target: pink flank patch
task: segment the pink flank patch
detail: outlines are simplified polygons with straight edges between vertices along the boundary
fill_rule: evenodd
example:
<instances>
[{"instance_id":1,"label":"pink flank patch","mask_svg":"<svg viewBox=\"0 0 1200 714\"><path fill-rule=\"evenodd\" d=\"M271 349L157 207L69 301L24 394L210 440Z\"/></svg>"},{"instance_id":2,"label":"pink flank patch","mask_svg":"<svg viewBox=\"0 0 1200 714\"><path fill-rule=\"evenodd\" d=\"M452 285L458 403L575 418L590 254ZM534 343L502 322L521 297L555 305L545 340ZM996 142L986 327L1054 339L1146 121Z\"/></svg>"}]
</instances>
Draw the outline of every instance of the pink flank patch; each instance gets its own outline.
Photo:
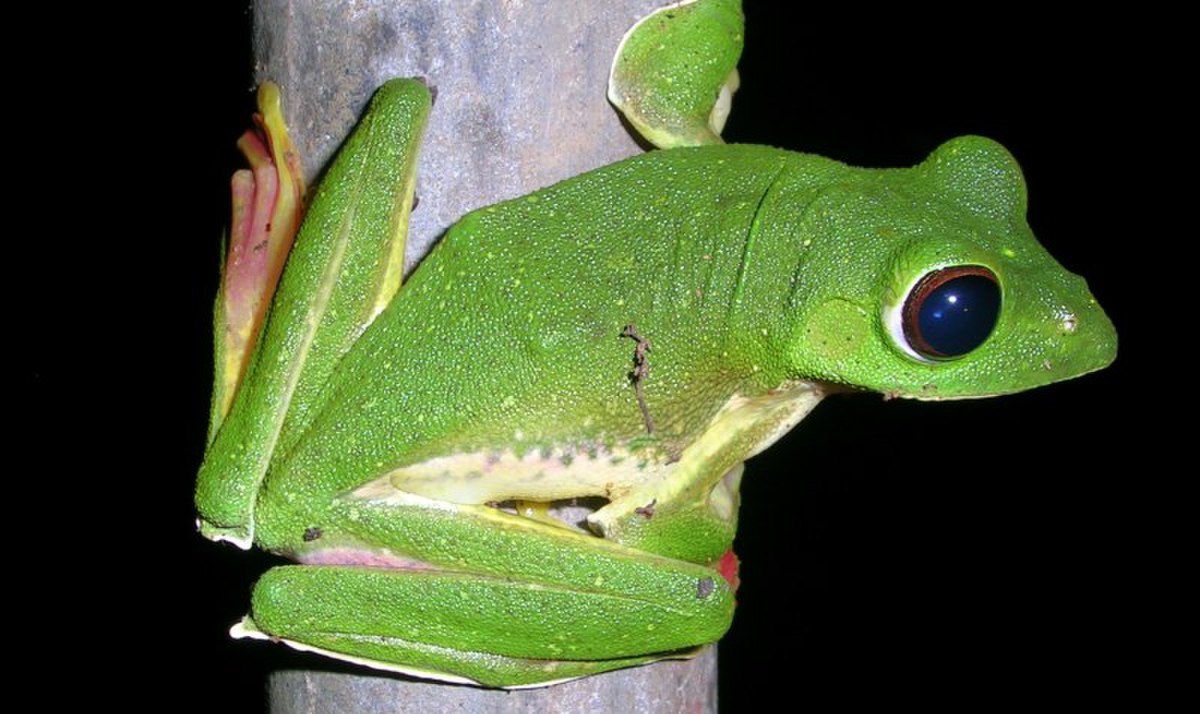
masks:
<instances>
[{"instance_id":1,"label":"pink flank patch","mask_svg":"<svg viewBox=\"0 0 1200 714\"><path fill-rule=\"evenodd\" d=\"M735 592L741 582L738 577L739 561L732 549L725 553L719 561L717 566L717 570L728 582Z\"/></svg>"},{"instance_id":2,"label":"pink flank patch","mask_svg":"<svg viewBox=\"0 0 1200 714\"><path fill-rule=\"evenodd\" d=\"M431 571L439 569L425 562L367 550L344 547L335 547L311 551L298 557L297 562L306 565L335 565L372 567L412 571Z\"/></svg>"}]
</instances>

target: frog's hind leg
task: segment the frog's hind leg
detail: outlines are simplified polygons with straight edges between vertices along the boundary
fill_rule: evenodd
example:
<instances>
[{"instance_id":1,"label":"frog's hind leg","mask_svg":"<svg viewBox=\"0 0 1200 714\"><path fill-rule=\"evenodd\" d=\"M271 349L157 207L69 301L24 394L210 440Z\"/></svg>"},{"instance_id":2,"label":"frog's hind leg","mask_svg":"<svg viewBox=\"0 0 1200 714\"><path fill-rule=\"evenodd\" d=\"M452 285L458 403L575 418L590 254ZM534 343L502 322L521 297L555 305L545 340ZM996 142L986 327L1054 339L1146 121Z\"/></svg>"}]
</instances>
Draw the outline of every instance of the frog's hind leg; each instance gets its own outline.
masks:
<instances>
[{"instance_id":1,"label":"frog's hind leg","mask_svg":"<svg viewBox=\"0 0 1200 714\"><path fill-rule=\"evenodd\" d=\"M500 687L546 683L670 657L687 656L695 647L718 640L730 624L734 605L733 586L709 567L639 551L577 530L536 521L492 507L454 504L379 486L335 499L327 509L306 513L311 522L288 549L302 564L271 569L255 587L252 614L244 628L351 660L411 673L433 673Z\"/></svg>"},{"instance_id":2,"label":"frog's hind leg","mask_svg":"<svg viewBox=\"0 0 1200 714\"><path fill-rule=\"evenodd\" d=\"M695 562L715 563L727 553L735 536L740 483L744 460L762 451L793 428L825 395L830 387L816 382L796 381L757 395L731 397L703 431L658 478L647 479L587 518L590 528L608 539L644 551Z\"/></svg>"},{"instance_id":3,"label":"frog's hind leg","mask_svg":"<svg viewBox=\"0 0 1200 714\"><path fill-rule=\"evenodd\" d=\"M255 587L252 617L235 627L234 635L279 639L294 647L377 668L437 680L508 687L539 686L657 660L694 656L699 640L716 639L721 633L695 629L701 613L688 614L631 596L568 589L471 574L439 572L400 572L352 566L285 566L270 570Z\"/></svg>"}]
</instances>

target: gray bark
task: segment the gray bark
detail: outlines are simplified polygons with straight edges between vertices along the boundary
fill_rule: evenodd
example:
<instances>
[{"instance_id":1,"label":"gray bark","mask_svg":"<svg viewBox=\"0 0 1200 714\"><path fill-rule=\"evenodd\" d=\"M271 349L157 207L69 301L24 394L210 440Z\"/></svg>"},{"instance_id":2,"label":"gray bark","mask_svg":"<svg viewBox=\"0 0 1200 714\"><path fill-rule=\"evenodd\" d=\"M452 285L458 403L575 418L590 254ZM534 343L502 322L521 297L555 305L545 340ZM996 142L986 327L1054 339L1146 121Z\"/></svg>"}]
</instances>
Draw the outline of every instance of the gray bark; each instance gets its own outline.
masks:
<instances>
[{"instance_id":1,"label":"gray bark","mask_svg":"<svg viewBox=\"0 0 1200 714\"><path fill-rule=\"evenodd\" d=\"M256 79L277 81L283 88L285 115L304 162L306 176L315 176L347 134L376 87L393 76L419 76L436 88L436 98L421 154L417 190L420 204L413 214L408 258L411 262L428 251L429 244L468 210L517 196L641 151L605 98L609 66L618 41L635 20L664 4L664 0L628 0L599 2L539 0L431 0L332 2L328 0L260 0L255 6Z\"/></svg>"},{"instance_id":2,"label":"gray bark","mask_svg":"<svg viewBox=\"0 0 1200 714\"><path fill-rule=\"evenodd\" d=\"M318 0L258 0L254 7L256 79L272 79L282 86L285 116L302 158L309 185L354 124L375 88L393 76L420 76L437 91L422 151L417 184L418 206L413 214L406 260L410 269L442 233L468 210L516 196L641 151L605 98L609 66L618 41L636 19L664 4L666 0L608 0L601 2L550 0L432 0L335 2ZM692 661L663 663L600 675L548 688L510 692L432 683L365 672L361 676L316 670L278 672L271 677L272 712L331 712L466 711L477 712L716 711L716 654L712 648Z\"/></svg>"},{"instance_id":3,"label":"gray bark","mask_svg":"<svg viewBox=\"0 0 1200 714\"><path fill-rule=\"evenodd\" d=\"M641 667L610 672L545 688L511 691L431 683L367 673L356 675L315 670L291 670L272 673L270 684L271 711L275 714L319 714L339 712L364 712L372 714L388 714L404 712L459 712L509 714L592 714L604 712L717 712L717 660L715 647L710 647L695 659L688 661L667 661Z\"/></svg>"}]
</instances>

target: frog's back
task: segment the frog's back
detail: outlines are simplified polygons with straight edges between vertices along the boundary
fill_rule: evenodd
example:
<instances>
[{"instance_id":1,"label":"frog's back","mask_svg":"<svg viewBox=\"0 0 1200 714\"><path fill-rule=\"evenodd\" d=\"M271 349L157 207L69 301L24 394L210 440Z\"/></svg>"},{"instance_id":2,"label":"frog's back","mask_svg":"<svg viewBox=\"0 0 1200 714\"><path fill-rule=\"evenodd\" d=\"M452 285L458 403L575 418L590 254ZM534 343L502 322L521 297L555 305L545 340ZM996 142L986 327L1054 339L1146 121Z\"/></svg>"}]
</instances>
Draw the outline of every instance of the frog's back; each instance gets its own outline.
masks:
<instances>
[{"instance_id":1,"label":"frog's back","mask_svg":"<svg viewBox=\"0 0 1200 714\"><path fill-rule=\"evenodd\" d=\"M647 153L588 172L523 196L469 212L452 229L426 262L459 259L449 254L504 251L500 264L510 256L524 261L535 247L539 253L589 255L588 250L603 249L609 256L633 252L650 257L668 241L649 245L645 239L633 240L630 231L644 231L643 235L679 236L679 240L697 239L713 241L725 225L745 229L742 220L753 212L771 185L786 171L790 177L818 187L849 168L823 157L756 145L718 145Z\"/></svg>"},{"instance_id":2,"label":"frog's back","mask_svg":"<svg viewBox=\"0 0 1200 714\"><path fill-rule=\"evenodd\" d=\"M754 237L769 229L758 221L768 195L784 182L795 214L802 213L806 200L837 176L856 171L829 159L766 147L724 145L653 152L613 164L525 196L473 211L458 222L404 288L388 318L399 322L422 321L435 314L447 321L444 336L518 334L531 341L548 344L564 331L607 335L631 322L673 321L723 323L735 297Z\"/></svg>"},{"instance_id":3,"label":"frog's back","mask_svg":"<svg viewBox=\"0 0 1200 714\"><path fill-rule=\"evenodd\" d=\"M457 223L339 366L339 384L310 430L297 459L338 460L347 471L347 486L381 463L409 462L434 456L449 447L473 450L511 441L515 431L532 448L575 435L558 434L562 424L579 425L589 414L598 431L632 433L645 429L628 379L635 345L621 333L631 323L653 343L651 400L694 397L697 390L731 390L738 376L714 361L727 341L731 305L736 300L757 215L771 188L786 174L793 191L815 190L847 167L827 159L759 146L722 146L656 152L613 164L522 197L474 211ZM349 439L371 453L344 450L346 435L383 429L390 433L380 438ZM691 400L718 405L719 399Z\"/></svg>"}]
</instances>

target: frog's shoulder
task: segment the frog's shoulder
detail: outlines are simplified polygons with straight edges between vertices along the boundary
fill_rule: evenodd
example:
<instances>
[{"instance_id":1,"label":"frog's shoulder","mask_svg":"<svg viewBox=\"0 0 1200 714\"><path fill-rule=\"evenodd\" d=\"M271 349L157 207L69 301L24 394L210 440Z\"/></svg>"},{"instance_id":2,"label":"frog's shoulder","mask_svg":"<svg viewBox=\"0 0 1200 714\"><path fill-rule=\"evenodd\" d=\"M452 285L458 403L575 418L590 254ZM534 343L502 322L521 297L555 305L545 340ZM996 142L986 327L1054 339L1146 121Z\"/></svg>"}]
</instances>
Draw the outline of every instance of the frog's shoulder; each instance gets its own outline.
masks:
<instances>
[{"instance_id":1,"label":"frog's shoulder","mask_svg":"<svg viewBox=\"0 0 1200 714\"><path fill-rule=\"evenodd\" d=\"M652 151L601 167L584 175L613 173L619 175L627 172L652 170L693 172L699 178L727 173L736 174L756 173L771 176L783 171L794 172L801 171L817 175L835 175L853 169L841 162L822 156L758 144L719 144Z\"/></svg>"},{"instance_id":2,"label":"frog's shoulder","mask_svg":"<svg viewBox=\"0 0 1200 714\"><path fill-rule=\"evenodd\" d=\"M629 209L637 206L680 207L691 201L719 200L735 196L760 195L775 182L830 183L860 170L828 158L764 145L742 144L722 144L651 151L615 162L558 182L528 194L478 209L465 215L459 224L467 225L501 217L520 221L533 212L543 217L559 206L564 210L577 208L578 204L619 206Z\"/></svg>"}]
</instances>

